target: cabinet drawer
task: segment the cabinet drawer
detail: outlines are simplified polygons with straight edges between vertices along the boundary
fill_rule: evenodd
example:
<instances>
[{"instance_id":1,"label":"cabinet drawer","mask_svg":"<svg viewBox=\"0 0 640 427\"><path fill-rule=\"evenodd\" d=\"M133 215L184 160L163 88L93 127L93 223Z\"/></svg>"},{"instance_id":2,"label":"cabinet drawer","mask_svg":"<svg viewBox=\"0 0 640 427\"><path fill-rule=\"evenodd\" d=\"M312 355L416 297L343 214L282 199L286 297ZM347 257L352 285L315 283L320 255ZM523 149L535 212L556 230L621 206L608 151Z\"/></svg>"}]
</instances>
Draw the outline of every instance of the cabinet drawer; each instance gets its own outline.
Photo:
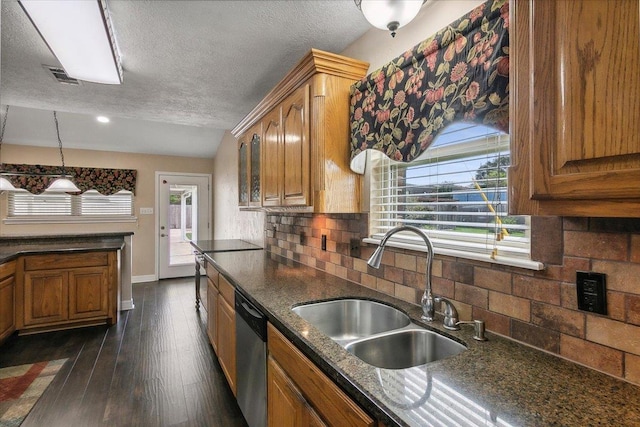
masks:
<instances>
[{"instance_id":1,"label":"cabinet drawer","mask_svg":"<svg viewBox=\"0 0 640 427\"><path fill-rule=\"evenodd\" d=\"M235 305L234 286L228 282L224 276L219 275L219 291L223 298L227 301L230 306L234 307Z\"/></svg>"},{"instance_id":2,"label":"cabinet drawer","mask_svg":"<svg viewBox=\"0 0 640 427\"><path fill-rule=\"evenodd\" d=\"M269 322L268 327L268 346L270 354L286 372L287 376L293 380L311 406L331 425L350 426L375 426L376 422L371 418L358 406L334 383L273 326Z\"/></svg>"},{"instance_id":3,"label":"cabinet drawer","mask_svg":"<svg viewBox=\"0 0 640 427\"><path fill-rule=\"evenodd\" d=\"M85 252L87 253L68 254L34 255L25 257L25 263L24 267L25 271L38 270L63 269L80 267L103 266L108 265L108 252Z\"/></svg>"},{"instance_id":4,"label":"cabinet drawer","mask_svg":"<svg viewBox=\"0 0 640 427\"><path fill-rule=\"evenodd\" d=\"M219 284L218 283L219 279L218 278L219 273L215 267L209 262L207 262L206 265L206 274L210 281L211 280L216 288L218 288Z\"/></svg>"},{"instance_id":5,"label":"cabinet drawer","mask_svg":"<svg viewBox=\"0 0 640 427\"><path fill-rule=\"evenodd\" d=\"M15 274L16 265L16 261L11 261L0 265L0 280L7 277Z\"/></svg>"}]
</instances>

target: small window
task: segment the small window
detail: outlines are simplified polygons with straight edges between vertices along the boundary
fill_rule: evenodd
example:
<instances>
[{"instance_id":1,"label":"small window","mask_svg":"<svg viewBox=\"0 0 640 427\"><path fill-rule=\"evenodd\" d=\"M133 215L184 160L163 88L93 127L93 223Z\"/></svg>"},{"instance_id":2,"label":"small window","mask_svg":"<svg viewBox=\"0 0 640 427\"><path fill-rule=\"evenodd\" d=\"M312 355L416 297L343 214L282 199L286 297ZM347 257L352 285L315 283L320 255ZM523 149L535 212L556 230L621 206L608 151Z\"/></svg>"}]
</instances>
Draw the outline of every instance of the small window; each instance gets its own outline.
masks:
<instances>
[{"instance_id":1,"label":"small window","mask_svg":"<svg viewBox=\"0 0 640 427\"><path fill-rule=\"evenodd\" d=\"M8 218L28 218L33 219L40 218L44 220L53 217L59 219L63 218L76 219L92 218L111 219L124 219L133 217L133 193L123 190L112 195L105 196L94 190L90 190L80 195L56 194L46 194L34 195L24 190L19 190L14 192L10 192L8 198Z\"/></svg>"},{"instance_id":2,"label":"small window","mask_svg":"<svg viewBox=\"0 0 640 427\"><path fill-rule=\"evenodd\" d=\"M507 169L509 165L509 135L485 126L465 123L456 123L445 129L419 159L410 163L394 162L380 152L372 151L370 226L370 234L373 239L380 239L390 229L400 225L411 225L425 230L431 239L436 253L448 255L533 268L537 268L538 263L530 262L530 235L529 216L508 216ZM414 234L397 233L390 243L402 247L425 246Z\"/></svg>"}]
</instances>

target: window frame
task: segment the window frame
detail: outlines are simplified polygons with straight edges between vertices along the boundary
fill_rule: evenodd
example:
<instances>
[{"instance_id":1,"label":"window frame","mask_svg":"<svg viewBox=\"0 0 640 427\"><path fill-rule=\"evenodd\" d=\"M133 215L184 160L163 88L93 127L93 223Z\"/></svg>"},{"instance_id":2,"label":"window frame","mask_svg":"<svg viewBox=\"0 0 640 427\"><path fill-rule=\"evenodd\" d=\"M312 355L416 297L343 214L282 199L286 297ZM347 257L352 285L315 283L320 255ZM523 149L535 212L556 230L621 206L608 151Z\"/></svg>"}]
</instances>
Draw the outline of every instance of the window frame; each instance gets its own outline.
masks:
<instances>
[{"instance_id":1,"label":"window frame","mask_svg":"<svg viewBox=\"0 0 640 427\"><path fill-rule=\"evenodd\" d=\"M48 194L34 195L25 191L10 192L7 196L7 211L2 223L9 224L35 224L68 223L123 223L136 222L137 218L135 215L135 197L133 193L124 190L109 196L102 195L96 191L89 191L79 195L68 195ZM50 213L18 215L13 213L15 200L11 200L17 195L23 193L32 197L44 196L63 197L68 197L67 205L69 214L56 214ZM109 197L118 195L122 196L123 192L130 197L130 214L122 214L112 213L103 215L90 213L83 213L83 198L87 197Z\"/></svg>"},{"instance_id":2,"label":"window frame","mask_svg":"<svg viewBox=\"0 0 640 427\"><path fill-rule=\"evenodd\" d=\"M511 237L499 241L497 253L489 251L486 235L480 234L475 238L472 233L450 232L443 230L425 230L432 241L435 254L524 268L534 270L542 270L545 264L531 259L531 251L530 216L523 216L525 221L527 235L523 238ZM398 198L403 196L393 192L407 187L407 185L394 187L387 184L377 188L376 168L380 168L379 162L385 162L388 170L381 172L390 176L383 178L387 183L394 182L393 173L397 179L397 164L401 167L411 167L410 164L394 162L381 153L369 149L367 153L366 192L369 199L369 212L368 237L362 240L366 243L379 244L385 234L378 224L382 221L390 221L387 229L393 227L393 218L381 219L380 208L390 204L399 205ZM471 156L486 149L488 143L480 141L483 137L449 145L429 147L418 161L411 162L415 165L430 163L435 164L434 158L444 158L448 159L465 154ZM427 249L422 239L411 233L397 233L388 240L387 246L417 251L426 252ZM496 135L496 150L509 151L509 134ZM387 202L378 203L376 199L388 198ZM391 212L402 212L397 207ZM524 247L522 239L526 240L526 248Z\"/></svg>"}]
</instances>

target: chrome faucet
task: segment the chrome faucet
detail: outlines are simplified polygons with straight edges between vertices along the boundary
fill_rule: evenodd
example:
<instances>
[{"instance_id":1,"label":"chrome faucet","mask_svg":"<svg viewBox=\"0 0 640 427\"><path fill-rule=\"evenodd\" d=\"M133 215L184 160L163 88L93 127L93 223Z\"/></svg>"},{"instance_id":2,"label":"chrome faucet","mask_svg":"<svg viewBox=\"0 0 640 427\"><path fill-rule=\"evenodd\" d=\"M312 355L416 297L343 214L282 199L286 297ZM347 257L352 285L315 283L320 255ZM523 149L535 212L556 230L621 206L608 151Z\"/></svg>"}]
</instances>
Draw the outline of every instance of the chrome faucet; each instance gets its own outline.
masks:
<instances>
[{"instance_id":1,"label":"chrome faucet","mask_svg":"<svg viewBox=\"0 0 640 427\"><path fill-rule=\"evenodd\" d=\"M385 234L378 247L371 256L367 262L368 266L378 269L381 261L385 246L388 240L392 235L402 231L412 231L423 239L428 249L426 260L427 264L426 269L426 288L421 300L421 304L423 313L421 319L427 321L433 321L435 312L434 305L434 300L431 288L431 283L433 256L433 246L429 238L424 231L416 227L404 225L396 227L390 230Z\"/></svg>"},{"instance_id":2,"label":"chrome faucet","mask_svg":"<svg viewBox=\"0 0 640 427\"><path fill-rule=\"evenodd\" d=\"M448 300L442 297L435 297L435 302L444 304L443 317L444 315L443 323L444 329L455 330L460 330L460 324L470 324L474 326L474 332L473 339L480 341L486 341L487 339L485 335L485 322L482 320L460 321L459 318L458 313L454 305Z\"/></svg>"}]
</instances>

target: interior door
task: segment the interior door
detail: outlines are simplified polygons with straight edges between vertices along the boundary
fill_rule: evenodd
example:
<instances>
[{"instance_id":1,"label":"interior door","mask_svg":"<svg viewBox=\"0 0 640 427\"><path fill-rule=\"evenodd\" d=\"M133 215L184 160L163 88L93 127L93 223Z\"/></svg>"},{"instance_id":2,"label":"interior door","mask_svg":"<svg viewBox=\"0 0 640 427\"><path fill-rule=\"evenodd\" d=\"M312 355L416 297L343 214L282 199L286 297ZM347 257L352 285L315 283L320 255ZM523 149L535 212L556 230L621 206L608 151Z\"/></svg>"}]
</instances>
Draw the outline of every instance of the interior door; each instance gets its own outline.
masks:
<instances>
[{"instance_id":1,"label":"interior door","mask_svg":"<svg viewBox=\"0 0 640 427\"><path fill-rule=\"evenodd\" d=\"M158 270L160 279L178 277L194 276L195 266L193 248L190 243L191 240L205 240L210 239L210 185L211 175L201 174L190 174L156 173L157 178L158 222L157 226Z\"/></svg>"}]
</instances>

